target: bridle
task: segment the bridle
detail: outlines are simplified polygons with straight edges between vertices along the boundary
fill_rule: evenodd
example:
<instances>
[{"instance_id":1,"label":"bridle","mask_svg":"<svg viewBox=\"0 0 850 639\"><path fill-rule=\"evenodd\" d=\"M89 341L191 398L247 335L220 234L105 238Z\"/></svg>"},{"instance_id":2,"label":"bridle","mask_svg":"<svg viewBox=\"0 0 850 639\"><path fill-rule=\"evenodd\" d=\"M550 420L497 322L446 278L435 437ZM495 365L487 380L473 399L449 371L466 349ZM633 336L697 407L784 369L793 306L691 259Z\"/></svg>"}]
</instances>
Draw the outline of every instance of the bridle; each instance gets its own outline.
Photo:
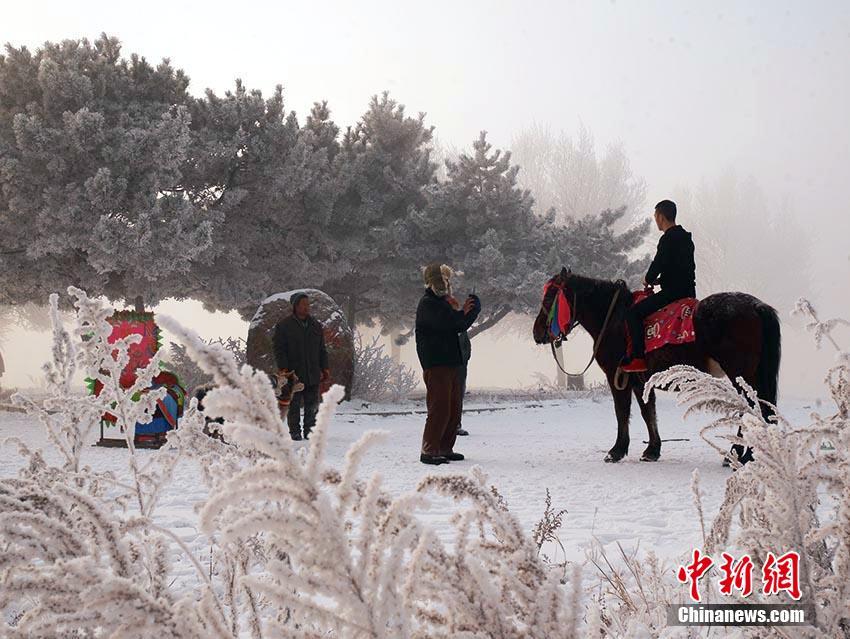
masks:
<instances>
[{"instance_id":1,"label":"bridle","mask_svg":"<svg viewBox=\"0 0 850 639\"><path fill-rule=\"evenodd\" d=\"M564 332L562 332L550 342L550 346L552 354L557 366L565 375L572 376L580 376L585 374L590 368L598 353L603 337L604 337L619 296L622 287L619 281L611 301L601 330L595 341L590 359L584 369L578 373L572 373L565 370L558 359L555 348L561 348L562 344L567 341L568 335L579 322L577 318L577 295L575 291L571 289L573 300L571 306L571 314L569 323ZM557 283L551 282L552 286L564 292L565 283ZM552 302L554 305L554 295Z\"/></svg>"}]
</instances>

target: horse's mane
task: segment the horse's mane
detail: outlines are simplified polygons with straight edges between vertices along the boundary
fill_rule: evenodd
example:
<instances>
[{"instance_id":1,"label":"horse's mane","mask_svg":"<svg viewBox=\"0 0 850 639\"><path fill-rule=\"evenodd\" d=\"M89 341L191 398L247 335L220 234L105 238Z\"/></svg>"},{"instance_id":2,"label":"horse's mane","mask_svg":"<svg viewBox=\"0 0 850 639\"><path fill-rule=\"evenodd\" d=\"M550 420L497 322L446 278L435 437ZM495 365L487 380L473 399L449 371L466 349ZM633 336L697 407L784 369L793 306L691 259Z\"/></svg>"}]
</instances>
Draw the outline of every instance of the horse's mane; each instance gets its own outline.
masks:
<instances>
[{"instance_id":1,"label":"horse's mane","mask_svg":"<svg viewBox=\"0 0 850 639\"><path fill-rule=\"evenodd\" d=\"M621 290L614 313L615 317L624 314L626 308L630 305L631 295L628 287L623 280L612 281L599 279L570 273L567 279L567 285L593 306L598 308L607 309L616 291Z\"/></svg>"}]
</instances>

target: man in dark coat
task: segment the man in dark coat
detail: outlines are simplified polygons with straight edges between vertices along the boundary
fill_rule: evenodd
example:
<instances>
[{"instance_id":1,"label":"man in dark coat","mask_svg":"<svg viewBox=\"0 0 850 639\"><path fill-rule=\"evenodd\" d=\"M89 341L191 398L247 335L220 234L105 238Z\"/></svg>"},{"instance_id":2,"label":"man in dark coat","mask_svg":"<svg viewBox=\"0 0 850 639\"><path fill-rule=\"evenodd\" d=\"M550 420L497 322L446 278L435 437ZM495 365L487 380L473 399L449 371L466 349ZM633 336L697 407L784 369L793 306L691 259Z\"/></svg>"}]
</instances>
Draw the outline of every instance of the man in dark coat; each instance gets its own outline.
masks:
<instances>
[{"instance_id":1,"label":"man in dark coat","mask_svg":"<svg viewBox=\"0 0 850 639\"><path fill-rule=\"evenodd\" d=\"M426 267L423 274L427 288L417 308L415 329L417 353L423 372L427 395L426 400L428 413L423 434L420 462L428 464L440 464L463 459L463 455L453 451L460 419L461 403L460 393L461 389L460 368L463 362L457 334L470 328L480 312L480 302L477 297L471 295L466 301L462 310L454 310L448 299L451 269L445 265L433 264Z\"/></svg>"},{"instance_id":2,"label":"man in dark coat","mask_svg":"<svg viewBox=\"0 0 850 639\"><path fill-rule=\"evenodd\" d=\"M669 200L663 200L656 205L654 216L657 227L663 234L659 241L656 254L644 280L644 286L650 286L660 282L661 290L629 308L627 319L633 347L631 360L624 362L622 369L627 372L639 372L646 371L644 321L646 317L678 299L695 297L695 273L694 244L690 233L676 223L677 210L675 203Z\"/></svg>"},{"instance_id":3,"label":"man in dark coat","mask_svg":"<svg viewBox=\"0 0 850 639\"><path fill-rule=\"evenodd\" d=\"M274 336L274 346L276 361L282 377L293 371L304 386L303 391L292 396L287 415L288 425L292 439L297 441L302 439L300 419L302 405L304 410L303 438L307 439L315 424L320 399L319 395L320 385L329 378L328 358L322 325L310 315L310 304L308 296L303 293L295 293L290 299L293 309L293 314L276 325Z\"/></svg>"}]
</instances>

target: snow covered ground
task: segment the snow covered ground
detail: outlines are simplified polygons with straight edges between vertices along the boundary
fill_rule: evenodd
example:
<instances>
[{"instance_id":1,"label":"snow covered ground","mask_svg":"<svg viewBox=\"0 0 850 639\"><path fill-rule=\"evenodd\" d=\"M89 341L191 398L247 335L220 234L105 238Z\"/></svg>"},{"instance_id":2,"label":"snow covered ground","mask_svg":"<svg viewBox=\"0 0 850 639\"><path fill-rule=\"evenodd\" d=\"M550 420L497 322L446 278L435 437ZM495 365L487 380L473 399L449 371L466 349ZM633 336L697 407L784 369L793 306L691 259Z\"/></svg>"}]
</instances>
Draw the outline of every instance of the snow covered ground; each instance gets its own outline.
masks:
<instances>
[{"instance_id":1,"label":"snow covered ground","mask_svg":"<svg viewBox=\"0 0 850 639\"><path fill-rule=\"evenodd\" d=\"M529 533L542 515L547 487L555 507L567 509L560 535L569 560L585 563L585 555L595 538L607 548L611 557L617 555L616 541L628 549L651 550L672 565L702 540L691 493L691 474L696 467L701 474L706 514L710 521L716 512L730 470L722 467L717 454L697 434L703 418L682 419L682 412L668 396L659 401L659 426L662 439L678 440L663 443L661 462L639 462L647 431L635 407L631 431L632 443L629 456L620 464L605 464L602 459L615 440L616 426L611 399L603 395L596 399L586 398L542 401L472 402L465 408L482 411L465 413L464 424L472 436L460 438L455 449L468 457L466 461L431 468L417 462L424 415L405 414L383 417L362 414L370 412L422 410L421 403L395 407L364 407L352 402L341 405L330 434L329 461L341 467L346 450L366 429L386 429L392 434L385 444L368 452L363 464L363 477L379 472L386 488L395 493L411 491L426 473L462 473L476 464L483 468ZM158 512L158 520L182 538L205 566L209 560L209 545L195 527L194 505L204 498L204 490L192 461L179 468ZM48 460L57 462L41 426L27 415L0 411L0 440L16 436L32 447L44 447ZM84 464L100 470L112 470L121 475L126 470L126 449L92 447L84 452ZM451 503L435 501L422 515L440 534L447 535ZM8 443L0 448L0 476L14 475L21 463L14 446ZM807 416L811 409L802 401L782 403L781 411L795 422ZM181 559L177 583L194 578L186 560ZM597 579L593 568L584 566L589 586ZM144 450L137 453L144 457L154 453Z\"/></svg>"}]
</instances>

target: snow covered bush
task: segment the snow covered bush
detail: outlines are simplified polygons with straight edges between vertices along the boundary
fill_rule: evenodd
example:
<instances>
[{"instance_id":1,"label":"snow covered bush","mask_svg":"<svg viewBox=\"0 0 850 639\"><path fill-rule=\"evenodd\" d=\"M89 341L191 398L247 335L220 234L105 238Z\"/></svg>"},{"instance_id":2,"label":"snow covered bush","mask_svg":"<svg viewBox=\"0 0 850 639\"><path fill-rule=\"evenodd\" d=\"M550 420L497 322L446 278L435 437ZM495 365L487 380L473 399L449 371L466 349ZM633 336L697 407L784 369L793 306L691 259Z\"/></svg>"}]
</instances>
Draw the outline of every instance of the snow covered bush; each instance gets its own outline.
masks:
<instances>
[{"instance_id":1,"label":"snow covered bush","mask_svg":"<svg viewBox=\"0 0 850 639\"><path fill-rule=\"evenodd\" d=\"M52 396L41 405L21 397L15 400L42 420L63 461L52 467L41 453L18 445L27 462L16 478L0 480L0 610L4 612L3 636L144 637L482 637L575 637L580 632L579 581L573 574L565 588L538 558L538 549L477 468L465 474L424 477L414 492L394 497L383 490L379 474L363 480L358 475L359 461L383 433L368 430L348 452L343 469L329 468L324 459L332 414L344 390L334 386L324 400L308 451L294 449L266 374L244 365L219 344L207 344L165 317L159 322L178 337L217 386L205 397L205 415L222 418L228 445L203 435L204 416L193 401L164 448L141 459L133 447L133 424L148 419L160 391L143 393L159 364L155 356L132 389L124 391L118 382L132 337L108 344L110 309L72 288L78 310L76 326L69 332L57 324L54 333L54 362L45 368ZM206 569L173 531L156 524L156 509L176 467L188 457L196 458L209 496L196 506L199 527L208 537L215 563ZM82 462L88 431L106 409L117 416L127 435L128 481L92 469ZM431 494L456 500L449 545L416 518ZM76 366L105 384L100 397L72 395L71 380ZM174 552L195 566L195 584L173 588Z\"/></svg>"},{"instance_id":2,"label":"snow covered bush","mask_svg":"<svg viewBox=\"0 0 850 639\"><path fill-rule=\"evenodd\" d=\"M211 382L212 377L201 369L196 362L189 357L184 345L171 343L170 348L170 354L168 363L177 375L187 390L191 392L198 387ZM208 344L219 344L225 349L233 353L239 365L246 363L247 359L246 351L247 347L246 341L242 338L227 337L207 340Z\"/></svg>"},{"instance_id":3,"label":"snow covered bush","mask_svg":"<svg viewBox=\"0 0 850 639\"><path fill-rule=\"evenodd\" d=\"M387 401L397 403L406 399L417 388L419 381L417 373L404 365L396 362L384 351L384 345L379 343L380 337L374 337L370 343L364 343L362 336L356 332L355 341L354 378L353 380L352 397L374 402Z\"/></svg>"}]
</instances>

